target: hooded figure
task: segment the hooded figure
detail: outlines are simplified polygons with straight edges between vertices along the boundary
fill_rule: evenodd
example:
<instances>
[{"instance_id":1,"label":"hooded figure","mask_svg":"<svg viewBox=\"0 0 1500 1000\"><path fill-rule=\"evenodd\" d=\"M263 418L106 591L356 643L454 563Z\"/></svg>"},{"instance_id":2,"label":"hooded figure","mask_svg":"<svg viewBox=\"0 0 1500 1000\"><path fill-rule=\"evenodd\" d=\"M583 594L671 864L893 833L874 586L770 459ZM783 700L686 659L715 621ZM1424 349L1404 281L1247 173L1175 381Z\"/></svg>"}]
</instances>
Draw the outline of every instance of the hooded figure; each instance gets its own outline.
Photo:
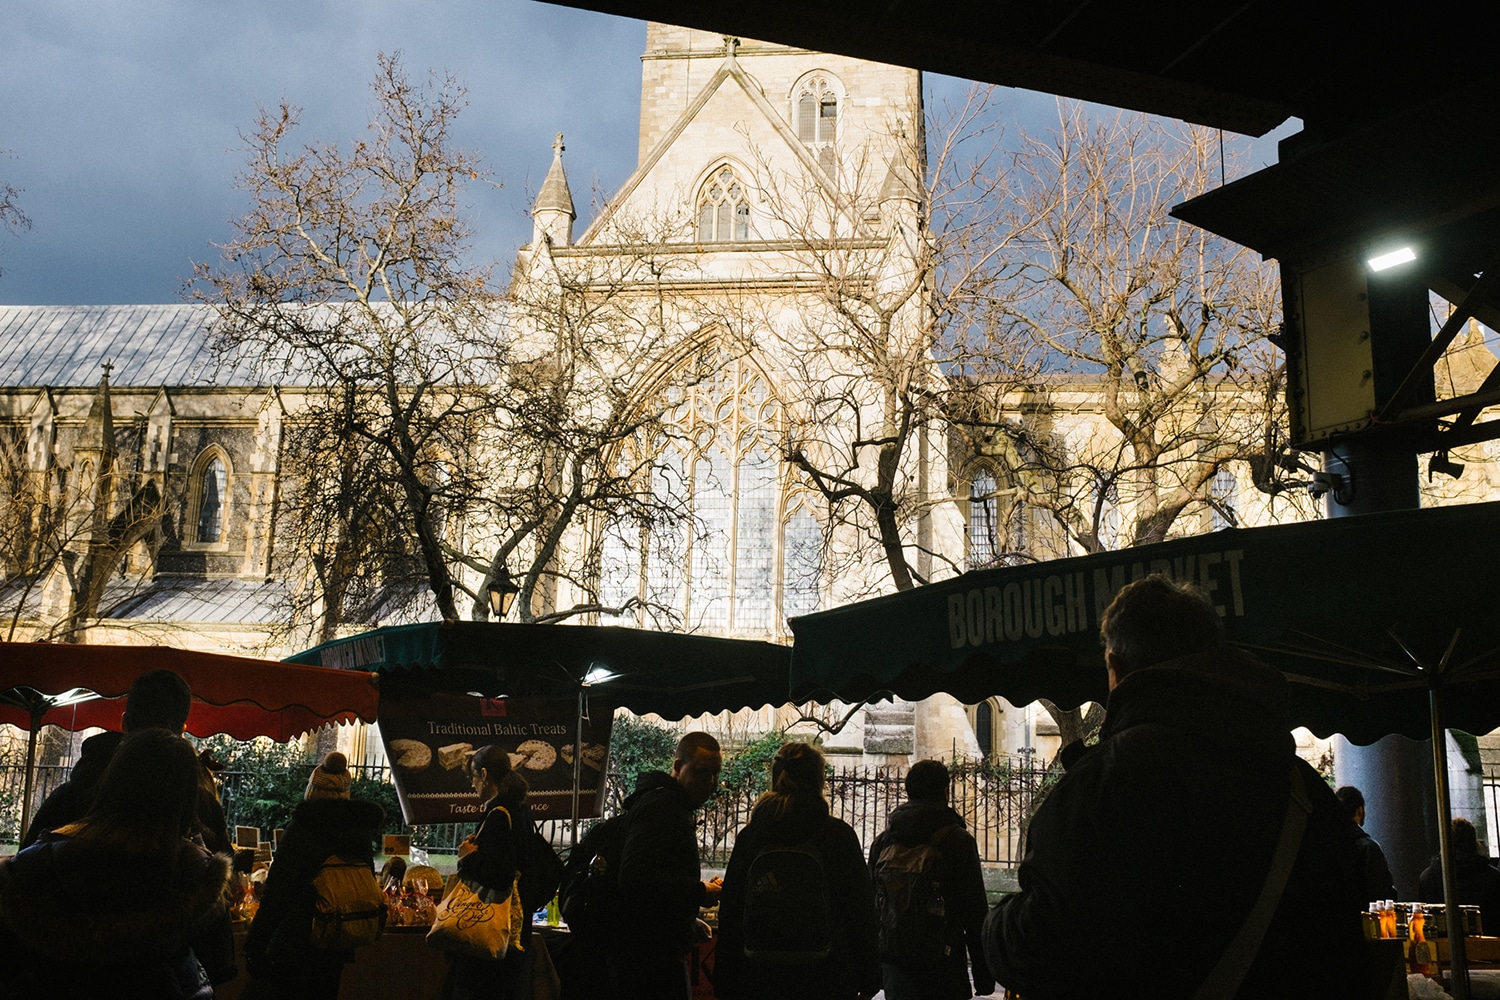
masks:
<instances>
[{"instance_id":1,"label":"hooded figure","mask_svg":"<svg viewBox=\"0 0 1500 1000\"><path fill-rule=\"evenodd\" d=\"M996 985L983 956L981 929L988 907L977 843L965 828L964 819L948 805L950 776L947 767L938 760L923 760L912 766L904 781L909 800L891 812L886 830L875 839L868 856L879 897L879 859L888 846L914 847L932 843L940 856L934 868L944 904L945 941L947 953L924 960L882 954L884 991L888 1000L962 1000L992 993ZM973 966L973 984L968 967Z\"/></svg>"},{"instance_id":2,"label":"hooded figure","mask_svg":"<svg viewBox=\"0 0 1500 1000\"><path fill-rule=\"evenodd\" d=\"M373 873L374 842L384 827L384 810L377 803L350 798L351 777L344 754L332 752L312 771L303 800L294 810L265 881L261 904L245 941L246 966L251 975L275 985L284 997L336 999L344 964L354 959L353 950L323 950L310 943L315 901L312 881L329 856L368 865Z\"/></svg>"},{"instance_id":3,"label":"hooded figure","mask_svg":"<svg viewBox=\"0 0 1500 1000\"><path fill-rule=\"evenodd\" d=\"M1344 812L1321 776L1297 757L1283 712L1287 688L1281 674L1253 657L1220 644L1218 612L1199 593L1155 575L1123 588L1105 613L1101 627L1111 692L1099 742L1076 759L1039 808L1031 824L1018 877L1021 889L993 908L983 928L986 957L998 982L1032 1000L1112 996L1193 997L1240 930L1266 882L1296 780L1311 807L1292 867L1269 925L1236 991L1222 997L1367 997L1358 886Z\"/></svg>"}]
</instances>

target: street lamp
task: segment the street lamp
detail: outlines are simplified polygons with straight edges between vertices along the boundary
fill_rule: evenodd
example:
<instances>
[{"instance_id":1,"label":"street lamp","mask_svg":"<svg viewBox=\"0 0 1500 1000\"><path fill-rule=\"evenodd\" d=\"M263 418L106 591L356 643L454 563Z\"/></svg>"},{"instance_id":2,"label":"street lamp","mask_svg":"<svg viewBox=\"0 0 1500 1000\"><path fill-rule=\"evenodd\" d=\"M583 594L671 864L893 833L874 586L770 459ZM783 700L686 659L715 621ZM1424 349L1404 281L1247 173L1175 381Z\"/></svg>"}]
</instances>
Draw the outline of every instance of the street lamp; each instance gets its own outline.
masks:
<instances>
[{"instance_id":1,"label":"street lamp","mask_svg":"<svg viewBox=\"0 0 1500 1000\"><path fill-rule=\"evenodd\" d=\"M490 608L497 620L503 620L509 613L520 590L519 586L514 583L506 567L502 565L489 583L487 591Z\"/></svg>"}]
</instances>

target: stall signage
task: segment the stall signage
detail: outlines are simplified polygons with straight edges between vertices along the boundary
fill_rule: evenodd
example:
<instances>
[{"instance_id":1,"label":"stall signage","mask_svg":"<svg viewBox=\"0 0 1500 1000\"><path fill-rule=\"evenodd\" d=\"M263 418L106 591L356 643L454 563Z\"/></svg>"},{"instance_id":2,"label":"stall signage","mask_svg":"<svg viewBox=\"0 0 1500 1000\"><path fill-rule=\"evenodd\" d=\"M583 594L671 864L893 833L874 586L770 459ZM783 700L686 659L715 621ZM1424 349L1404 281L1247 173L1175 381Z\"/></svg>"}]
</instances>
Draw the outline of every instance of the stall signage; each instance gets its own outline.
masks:
<instances>
[{"instance_id":1,"label":"stall signage","mask_svg":"<svg viewBox=\"0 0 1500 1000\"><path fill-rule=\"evenodd\" d=\"M464 769L469 755L486 744L500 747L529 785L528 802L535 820L571 818L576 762L580 817L597 816L603 793L613 709L592 701L582 723L582 740L578 739L577 702L570 700L492 699L452 694L434 694L411 698L381 698L379 726L406 824L469 822L479 819L482 805Z\"/></svg>"}]
</instances>

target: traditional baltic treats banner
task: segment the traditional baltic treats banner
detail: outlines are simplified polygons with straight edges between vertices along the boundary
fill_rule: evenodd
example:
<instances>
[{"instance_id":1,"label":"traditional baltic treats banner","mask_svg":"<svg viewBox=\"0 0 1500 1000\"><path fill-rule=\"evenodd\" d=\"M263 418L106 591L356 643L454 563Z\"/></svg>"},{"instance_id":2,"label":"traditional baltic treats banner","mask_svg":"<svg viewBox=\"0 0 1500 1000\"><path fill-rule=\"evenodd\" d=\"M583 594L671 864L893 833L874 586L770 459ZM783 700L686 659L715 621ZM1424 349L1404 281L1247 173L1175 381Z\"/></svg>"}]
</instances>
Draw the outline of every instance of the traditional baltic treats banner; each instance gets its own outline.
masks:
<instances>
[{"instance_id":1,"label":"traditional baltic treats banner","mask_svg":"<svg viewBox=\"0 0 1500 1000\"><path fill-rule=\"evenodd\" d=\"M592 700L586 707L581 741L577 739L577 701L570 699L490 699L467 695L434 694L413 698L381 698L379 725L406 824L469 822L477 820L482 806L463 766L471 753L486 745L496 745L509 754L513 766L526 780L530 789L528 799L534 819L565 819L571 817L575 761L579 759L580 817L596 816L602 798L614 708Z\"/></svg>"}]
</instances>

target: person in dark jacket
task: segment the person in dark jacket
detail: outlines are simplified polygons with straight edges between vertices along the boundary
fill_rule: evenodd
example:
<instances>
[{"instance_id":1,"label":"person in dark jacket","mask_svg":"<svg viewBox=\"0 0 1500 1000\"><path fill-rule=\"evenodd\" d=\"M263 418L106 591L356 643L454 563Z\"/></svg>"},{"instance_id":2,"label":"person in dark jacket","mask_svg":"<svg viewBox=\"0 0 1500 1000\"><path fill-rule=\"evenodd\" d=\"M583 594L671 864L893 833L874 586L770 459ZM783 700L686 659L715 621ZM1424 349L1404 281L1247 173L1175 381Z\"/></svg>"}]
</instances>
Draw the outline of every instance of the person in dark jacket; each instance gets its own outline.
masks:
<instances>
[{"instance_id":1,"label":"person in dark jacket","mask_svg":"<svg viewBox=\"0 0 1500 1000\"><path fill-rule=\"evenodd\" d=\"M799 1000L804 997L837 1000L872 997L881 988L874 891L857 834L847 823L830 815L825 789L825 764L822 752L808 743L795 742L782 745L772 763L772 788L754 803L749 824L739 832L725 875L720 910L719 942L715 952L715 994L726 1000ZM764 849L777 847L811 848L819 857L831 906L830 947L827 957L807 964L783 964L746 957L745 920L751 865Z\"/></svg>"},{"instance_id":2,"label":"person in dark jacket","mask_svg":"<svg viewBox=\"0 0 1500 1000\"><path fill-rule=\"evenodd\" d=\"M1101 618L1110 691L1107 718L1098 743L1076 760L1040 806L1031 824L1018 876L1021 889L992 908L983 929L986 958L998 982L1032 1000L1113 996L1193 997L1236 936L1265 884L1294 788L1311 807L1293 865L1268 927L1236 989L1224 984L1219 997L1337 998L1367 996L1358 888L1344 813L1325 782L1296 755L1284 714L1287 684L1280 674L1249 655L1221 644L1218 612L1201 594L1157 575L1123 587Z\"/></svg>"},{"instance_id":3,"label":"person in dark jacket","mask_svg":"<svg viewBox=\"0 0 1500 1000\"><path fill-rule=\"evenodd\" d=\"M343 966L354 959L353 950L327 950L314 947L310 938L315 906L314 878L329 856L368 866L373 873L373 845L384 826L384 810L377 803L350 798L352 779L343 753L332 752L312 771L302 802L295 808L266 879L259 908L245 941L246 967L252 976L270 983L279 997L300 1000L332 1000L337 997Z\"/></svg>"},{"instance_id":4,"label":"person in dark jacket","mask_svg":"<svg viewBox=\"0 0 1500 1000\"><path fill-rule=\"evenodd\" d=\"M1352 827L1349 831L1355 855L1356 869L1363 888L1362 897L1368 902L1397 898L1397 894L1387 861L1377 841L1364 830L1366 815L1365 800L1360 790L1352 786L1343 786L1335 790L1335 795L1351 821Z\"/></svg>"},{"instance_id":5,"label":"person in dark jacket","mask_svg":"<svg viewBox=\"0 0 1500 1000\"><path fill-rule=\"evenodd\" d=\"M686 1000L690 993L686 956L699 936L698 909L718 901L719 881L702 882L694 813L716 792L723 760L717 741L707 733L689 732L679 739L670 774L654 770L643 774L625 804L626 821L619 852L617 891L619 902L618 933L609 944L607 960L612 997L646 1000Z\"/></svg>"},{"instance_id":6,"label":"person in dark jacket","mask_svg":"<svg viewBox=\"0 0 1500 1000\"><path fill-rule=\"evenodd\" d=\"M0 867L0 933L9 939L0 949L11 953L0 964L0 995L14 999L106 996L135 1000L208 1000L213 994L211 982L235 977L228 913L223 901L232 863L228 855L210 854L187 837L196 813L194 777L198 763L192 747L170 732L151 728L125 736L99 781L87 815L46 835Z\"/></svg>"},{"instance_id":7,"label":"person in dark jacket","mask_svg":"<svg viewBox=\"0 0 1500 1000\"><path fill-rule=\"evenodd\" d=\"M478 830L461 845L457 875L505 897L516 890L516 880L529 863L529 842L525 834L532 829L532 818L526 801L527 783L514 769L507 751L490 744L472 752L466 766L482 804L485 817ZM452 954L446 994L451 1000L512 1000L523 995L522 986L525 979L525 950L532 936L529 912L522 923L520 938L503 958L496 961Z\"/></svg>"},{"instance_id":8,"label":"person in dark jacket","mask_svg":"<svg viewBox=\"0 0 1500 1000\"><path fill-rule=\"evenodd\" d=\"M891 812L886 829L876 838L869 852L870 871L878 886L878 860L891 844L912 847L933 843L939 855L936 871L945 911L947 955L934 955L930 961L882 955L884 992L888 1000L966 1000L973 995L991 995L996 987L983 955L981 929L988 907L977 843L965 829L963 818L948 805L950 774L941 760L922 760L910 767L904 782L909 800ZM970 962L974 977L970 983Z\"/></svg>"},{"instance_id":9,"label":"person in dark jacket","mask_svg":"<svg viewBox=\"0 0 1500 1000\"><path fill-rule=\"evenodd\" d=\"M1488 936L1500 932L1500 873L1493 865L1491 859L1480 852L1476 828L1465 817L1454 817L1451 822L1450 843L1453 863L1456 900L1461 905L1479 905L1483 932ZM1434 857L1419 877L1419 897L1422 902L1445 903L1445 898L1440 857Z\"/></svg>"},{"instance_id":10,"label":"person in dark jacket","mask_svg":"<svg viewBox=\"0 0 1500 1000\"><path fill-rule=\"evenodd\" d=\"M82 744L79 758L66 781L45 798L28 826L21 848L28 846L45 833L81 819L92 805L97 785L125 734L106 732L88 738ZM162 669L147 672L136 678L128 693L121 723L125 733L161 728L179 736L184 732L191 705L191 691L185 680L173 671ZM214 779L201 765L195 779L199 787L194 833L211 853L231 851L223 810L217 796Z\"/></svg>"}]
</instances>

